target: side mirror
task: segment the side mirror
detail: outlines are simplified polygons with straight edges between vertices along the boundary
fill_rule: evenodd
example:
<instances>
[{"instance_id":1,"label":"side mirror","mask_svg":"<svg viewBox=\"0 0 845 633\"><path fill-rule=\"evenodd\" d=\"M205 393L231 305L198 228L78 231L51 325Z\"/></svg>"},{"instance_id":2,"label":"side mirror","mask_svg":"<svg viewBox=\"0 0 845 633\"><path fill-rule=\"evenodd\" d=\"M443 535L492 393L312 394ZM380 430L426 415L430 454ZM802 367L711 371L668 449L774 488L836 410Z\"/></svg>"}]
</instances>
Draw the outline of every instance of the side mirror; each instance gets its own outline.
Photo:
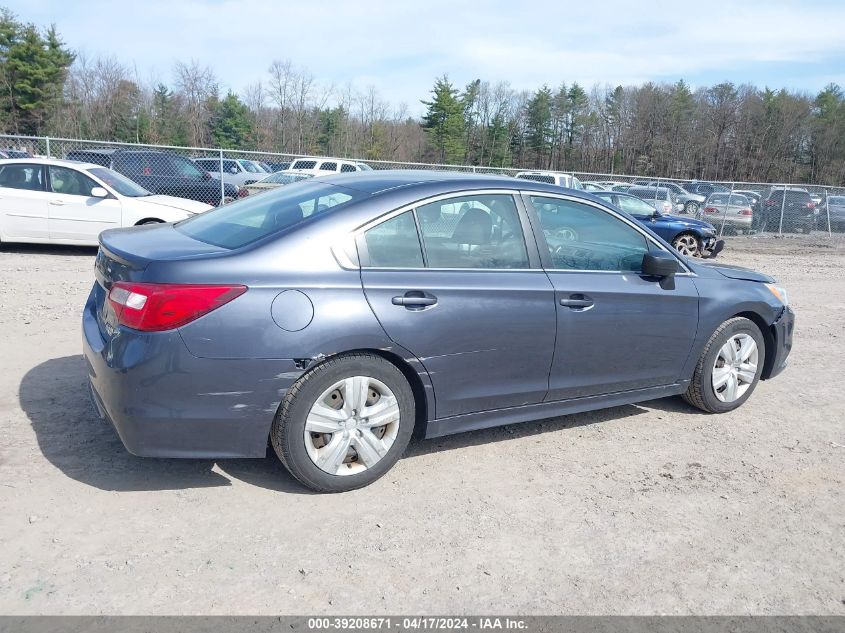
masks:
<instances>
[{"instance_id":1,"label":"side mirror","mask_svg":"<svg viewBox=\"0 0 845 633\"><path fill-rule=\"evenodd\" d=\"M97 186L92 188L90 193L91 197L101 198L105 198L109 196L108 192L105 188Z\"/></svg>"},{"instance_id":2,"label":"side mirror","mask_svg":"<svg viewBox=\"0 0 845 633\"><path fill-rule=\"evenodd\" d=\"M659 279L660 287L666 290L675 290L675 284L674 276L680 269L679 263L675 257L666 253L655 252L644 254L642 264L642 275Z\"/></svg>"}]
</instances>

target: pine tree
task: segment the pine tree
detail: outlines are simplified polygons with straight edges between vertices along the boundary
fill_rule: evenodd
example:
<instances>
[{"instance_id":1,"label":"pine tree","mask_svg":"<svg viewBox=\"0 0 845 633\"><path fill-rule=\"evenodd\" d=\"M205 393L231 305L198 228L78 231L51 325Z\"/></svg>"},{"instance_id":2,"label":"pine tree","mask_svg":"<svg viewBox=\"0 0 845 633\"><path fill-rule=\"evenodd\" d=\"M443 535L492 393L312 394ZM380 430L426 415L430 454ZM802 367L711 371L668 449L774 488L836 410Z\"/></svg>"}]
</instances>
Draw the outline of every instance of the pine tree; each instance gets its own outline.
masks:
<instances>
[{"instance_id":1,"label":"pine tree","mask_svg":"<svg viewBox=\"0 0 845 633\"><path fill-rule=\"evenodd\" d=\"M253 139L253 127L249 115L248 109L235 94L229 92L225 98L214 105L210 126L211 135L215 146L225 149L247 149L252 147Z\"/></svg>"},{"instance_id":2,"label":"pine tree","mask_svg":"<svg viewBox=\"0 0 845 633\"><path fill-rule=\"evenodd\" d=\"M465 124L464 115L464 106L458 96L458 92L445 75L436 80L432 93L432 101L421 101L428 108L423 120L423 126L436 152L436 158L437 162L456 163L463 159L465 150L464 139Z\"/></svg>"}]
</instances>

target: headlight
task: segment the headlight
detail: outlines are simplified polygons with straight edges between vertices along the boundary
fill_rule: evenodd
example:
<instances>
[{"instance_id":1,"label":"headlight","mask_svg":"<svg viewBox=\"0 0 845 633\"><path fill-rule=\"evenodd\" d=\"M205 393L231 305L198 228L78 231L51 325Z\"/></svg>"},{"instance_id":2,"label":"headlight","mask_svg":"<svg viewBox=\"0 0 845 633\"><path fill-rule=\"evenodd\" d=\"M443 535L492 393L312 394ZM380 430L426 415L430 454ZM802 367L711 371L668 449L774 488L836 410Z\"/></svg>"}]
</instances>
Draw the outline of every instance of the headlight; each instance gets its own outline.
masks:
<instances>
[{"instance_id":1,"label":"headlight","mask_svg":"<svg viewBox=\"0 0 845 633\"><path fill-rule=\"evenodd\" d=\"M785 306L789 305L787 292L785 288L776 285L770 284L765 284L772 294Z\"/></svg>"}]
</instances>

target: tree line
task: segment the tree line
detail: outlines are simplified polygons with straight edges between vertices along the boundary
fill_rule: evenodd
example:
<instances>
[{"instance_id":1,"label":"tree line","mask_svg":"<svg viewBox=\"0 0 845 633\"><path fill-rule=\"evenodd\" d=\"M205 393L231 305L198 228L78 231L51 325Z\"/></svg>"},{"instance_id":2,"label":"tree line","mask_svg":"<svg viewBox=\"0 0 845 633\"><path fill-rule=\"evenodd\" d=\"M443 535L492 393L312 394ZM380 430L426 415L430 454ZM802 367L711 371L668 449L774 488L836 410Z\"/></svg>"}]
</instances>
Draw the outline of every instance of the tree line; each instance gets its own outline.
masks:
<instances>
[{"instance_id":1,"label":"tree line","mask_svg":"<svg viewBox=\"0 0 845 633\"><path fill-rule=\"evenodd\" d=\"M475 80L461 88L444 76L436 79L429 95L421 100L425 110L421 119L410 115L407 106L391 104L373 88L327 85L288 60L269 60L266 78L246 87L241 94L223 92L213 69L197 61L175 62L171 78L143 81L135 70L113 57L85 57L67 48L54 26L45 29L22 22L8 10L0 10L0 129L8 133L117 141L356 157L370 160L435 162L505 168L511 167L717 180L845 184L845 92L833 83L816 94L727 82L694 88L683 82L585 88L576 82L542 86L533 91L514 89L508 82Z\"/></svg>"}]
</instances>

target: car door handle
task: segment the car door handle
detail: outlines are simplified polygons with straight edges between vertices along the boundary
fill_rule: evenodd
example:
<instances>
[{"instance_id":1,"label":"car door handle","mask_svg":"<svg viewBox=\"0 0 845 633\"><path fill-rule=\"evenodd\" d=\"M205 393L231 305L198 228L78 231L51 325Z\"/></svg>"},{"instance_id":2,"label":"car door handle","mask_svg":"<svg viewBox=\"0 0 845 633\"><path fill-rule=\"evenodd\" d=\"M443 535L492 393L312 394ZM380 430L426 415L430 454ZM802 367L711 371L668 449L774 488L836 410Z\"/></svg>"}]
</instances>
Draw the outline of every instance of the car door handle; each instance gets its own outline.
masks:
<instances>
[{"instance_id":1,"label":"car door handle","mask_svg":"<svg viewBox=\"0 0 845 633\"><path fill-rule=\"evenodd\" d=\"M50 199L49 204L57 206L61 206L65 204L64 203L62 200L51 200Z\"/></svg>"},{"instance_id":2,"label":"car door handle","mask_svg":"<svg viewBox=\"0 0 845 633\"><path fill-rule=\"evenodd\" d=\"M393 305L402 306L411 309L418 308L422 308L435 305L437 302L437 297L421 291L408 291L402 296L393 297L391 301Z\"/></svg>"},{"instance_id":3,"label":"car door handle","mask_svg":"<svg viewBox=\"0 0 845 633\"><path fill-rule=\"evenodd\" d=\"M561 306L568 307L574 309L586 309L592 307L594 303L593 299L588 296L581 294L573 294L566 298L561 298L559 302Z\"/></svg>"}]
</instances>

